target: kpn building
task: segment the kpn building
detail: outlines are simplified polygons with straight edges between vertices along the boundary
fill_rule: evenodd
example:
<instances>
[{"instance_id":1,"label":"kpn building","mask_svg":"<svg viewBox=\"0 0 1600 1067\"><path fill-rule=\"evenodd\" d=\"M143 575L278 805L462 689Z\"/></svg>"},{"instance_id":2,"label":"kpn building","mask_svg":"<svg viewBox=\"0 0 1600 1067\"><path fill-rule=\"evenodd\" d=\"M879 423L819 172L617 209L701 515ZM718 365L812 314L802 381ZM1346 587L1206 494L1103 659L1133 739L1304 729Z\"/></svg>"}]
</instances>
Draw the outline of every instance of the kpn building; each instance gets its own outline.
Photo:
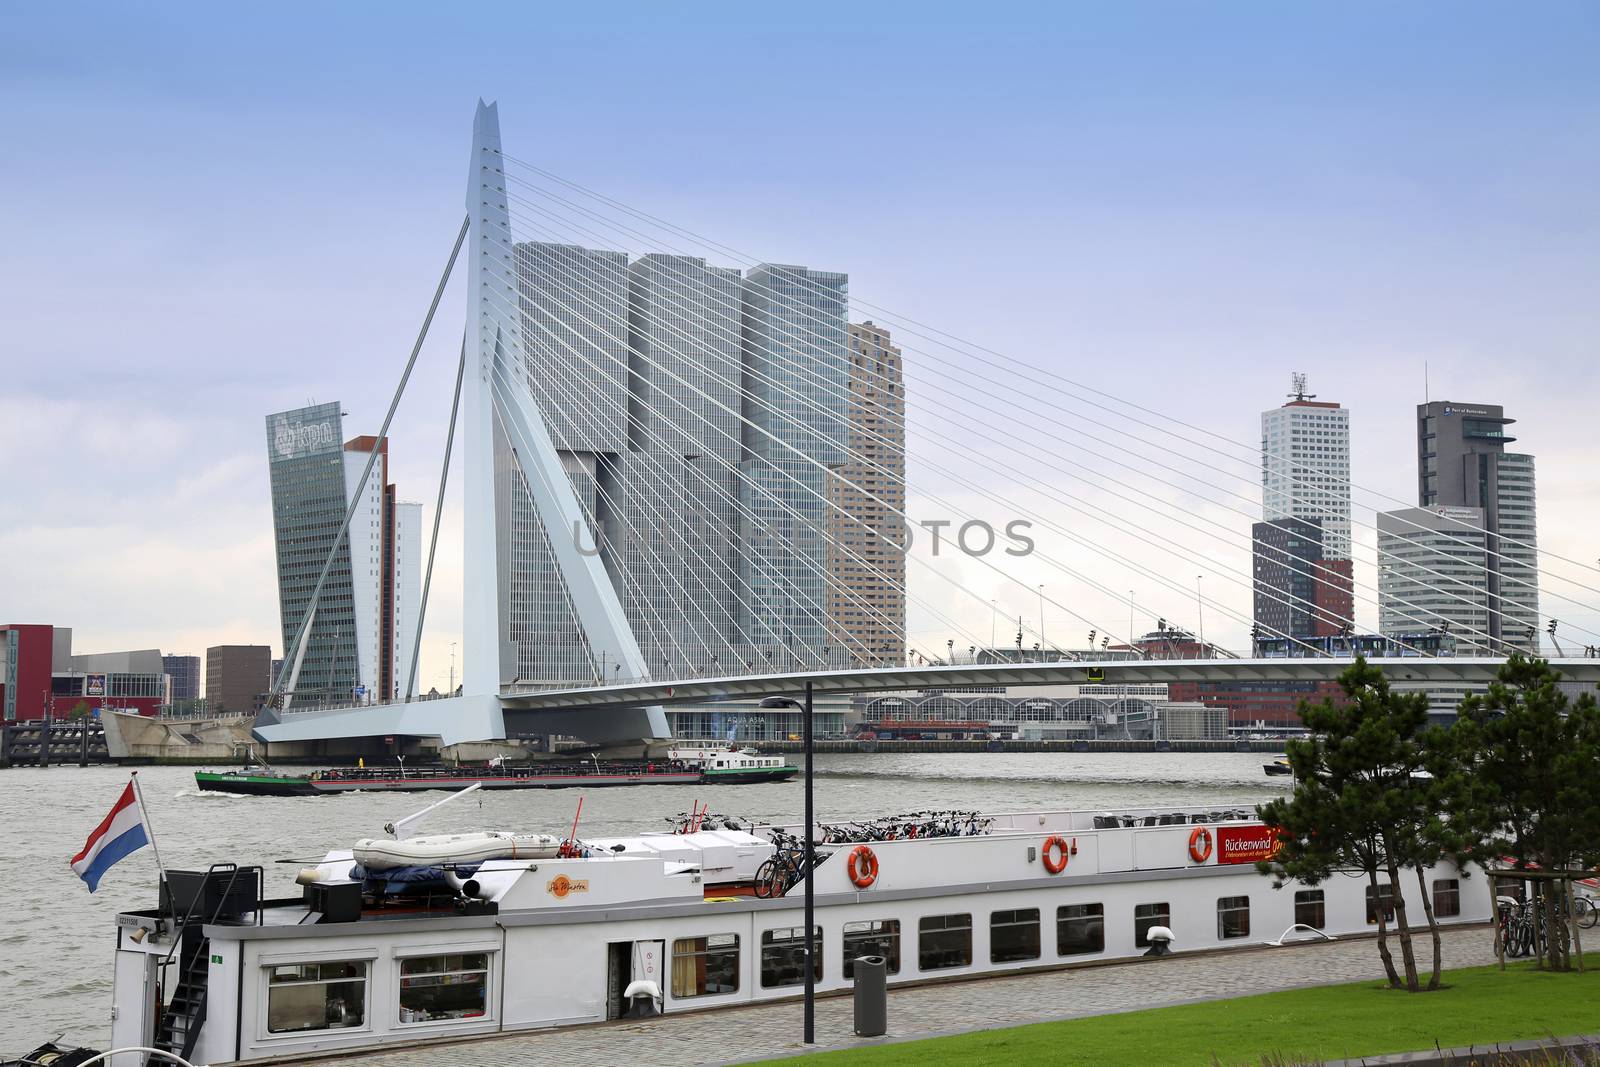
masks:
<instances>
[{"instance_id":1,"label":"kpn building","mask_svg":"<svg viewBox=\"0 0 1600 1067\"><path fill-rule=\"evenodd\" d=\"M408 685L419 612L422 540L420 504L399 501L389 477L387 443L366 435L345 440L340 403L316 404L267 416L266 427L279 590L282 642L292 679L289 698L301 707L353 701L376 702L404 698ZM308 638L295 656L288 653L308 609L313 613ZM314 605L311 599L317 580L337 539L332 566ZM347 537L338 537L346 511L355 504ZM376 450L377 455L365 486L360 476Z\"/></svg>"}]
</instances>

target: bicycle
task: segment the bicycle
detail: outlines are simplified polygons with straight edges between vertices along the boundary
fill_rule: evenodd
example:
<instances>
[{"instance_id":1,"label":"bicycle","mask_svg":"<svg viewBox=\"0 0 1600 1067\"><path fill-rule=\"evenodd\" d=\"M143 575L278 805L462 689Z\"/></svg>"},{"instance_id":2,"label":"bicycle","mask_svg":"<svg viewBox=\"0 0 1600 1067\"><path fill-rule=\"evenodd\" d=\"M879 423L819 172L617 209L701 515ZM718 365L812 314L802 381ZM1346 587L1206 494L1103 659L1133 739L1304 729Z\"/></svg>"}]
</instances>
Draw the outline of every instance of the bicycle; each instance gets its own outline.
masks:
<instances>
[{"instance_id":1,"label":"bicycle","mask_svg":"<svg viewBox=\"0 0 1600 1067\"><path fill-rule=\"evenodd\" d=\"M776 898L784 896L806 873L804 866L805 848L799 837L774 829L771 834L776 850L773 856L763 861L755 873L752 888L754 895L760 898Z\"/></svg>"}]
</instances>

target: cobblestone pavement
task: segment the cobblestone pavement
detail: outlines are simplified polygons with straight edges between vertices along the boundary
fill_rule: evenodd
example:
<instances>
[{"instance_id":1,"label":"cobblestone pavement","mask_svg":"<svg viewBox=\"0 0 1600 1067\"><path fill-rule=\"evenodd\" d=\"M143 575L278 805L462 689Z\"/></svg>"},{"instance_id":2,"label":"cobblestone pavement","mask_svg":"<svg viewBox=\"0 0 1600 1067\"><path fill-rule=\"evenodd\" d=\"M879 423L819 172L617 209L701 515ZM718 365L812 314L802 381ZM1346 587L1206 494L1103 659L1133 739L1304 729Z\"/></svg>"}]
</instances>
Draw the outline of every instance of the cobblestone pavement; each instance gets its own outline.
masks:
<instances>
[{"instance_id":1,"label":"cobblestone pavement","mask_svg":"<svg viewBox=\"0 0 1600 1067\"><path fill-rule=\"evenodd\" d=\"M852 1036L852 999L846 995L819 999L815 1016L818 1048L840 1048L1268 992L1287 988L1380 978L1383 970L1373 940L1365 938L1284 948L1202 954L943 983L889 991L889 1036L868 1042ZM683 1067L706 1064L747 1063L801 1053L802 1005L797 1001L491 1037L341 1058L360 1067L580 1067L603 1065ZM1495 962L1487 926L1444 932L1444 965L1463 968ZM1430 950L1425 938L1418 949L1424 963Z\"/></svg>"}]
</instances>

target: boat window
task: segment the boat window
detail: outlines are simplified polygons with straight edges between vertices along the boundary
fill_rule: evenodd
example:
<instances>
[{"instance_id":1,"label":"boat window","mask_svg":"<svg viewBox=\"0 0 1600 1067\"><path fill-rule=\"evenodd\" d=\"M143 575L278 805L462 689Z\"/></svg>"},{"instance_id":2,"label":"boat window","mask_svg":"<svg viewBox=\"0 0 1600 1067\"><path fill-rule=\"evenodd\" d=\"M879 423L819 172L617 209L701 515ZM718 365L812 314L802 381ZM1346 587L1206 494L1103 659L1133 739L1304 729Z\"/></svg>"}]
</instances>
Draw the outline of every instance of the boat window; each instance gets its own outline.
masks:
<instances>
[{"instance_id":1,"label":"boat window","mask_svg":"<svg viewBox=\"0 0 1600 1067\"><path fill-rule=\"evenodd\" d=\"M1100 903L1060 906L1057 911L1057 951L1059 955L1095 953L1104 951L1104 906Z\"/></svg>"},{"instance_id":2,"label":"boat window","mask_svg":"<svg viewBox=\"0 0 1600 1067\"><path fill-rule=\"evenodd\" d=\"M350 961L283 965L269 968L267 1019L268 1033L291 1033L316 1030L353 1028L364 1026L367 1003L367 961Z\"/></svg>"},{"instance_id":3,"label":"boat window","mask_svg":"<svg viewBox=\"0 0 1600 1067\"><path fill-rule=\"evenodd\" d=\"M1135 947L1147 947L1149 943L1147 935L1149 929L1154 926L1170 926L1170 906L1167 902L1135 905L1134 913Z\"/></svg>"},{"instance_id":4,"label":"boat window","mask_svg":"<svg viewBox=\"0 0 1600 1067\"><path fill-rule=\"evenodd\" d=\"M803 984L805 956L804 927L792 927L764 931L761 936L760 963L760 981L762 986L768 988ZM813 964L814 980L820 981L822 977L823 944L821 927L816 927L815 934Z\"/></svg>"},{"instance_id":5,"label":"boat window","mask_svg":"<svg viewBox=\"0 0 1600 1067\"><path fill-rule=\"evenodd\" d=\"M404 959L401 964L399 1003L399 1019L401 1023L430 1022L463 1019L480 1019L486 1016L488 1003L488 953L469 953Z\"/></svg>"},{"instance_id":6,"label":"boat window","mask_svg":"<svg viewBox=\"0 0 1600 1067\"><path fill-rule=\"evenodd\" d=\"M736 933L694 938L682 938L674 940L671 987L674 998L686 998L735 992L739 989L739 938Z\"/></svg>"},{"instance_id":7,"label":"boat window","mask_svg":"<svg viewBox=\"0 0 1600 1067\"><path fill-rule=\"evenodd\" d=\"M1250 898L1246 896L1232 896L1217 899L1217 935L1219 940L1246 937L1250 934Z\"/></svg>"},{"instance_id":8,"label":"boat window","mask_svg":"<svg viewBox=\"0 0 1600 1067\"><path fill-rule=\"evenodd\" d=\"M1435 917L1455 917L1461 914L1459 881L1455 879L1434 880L1432 888Z\"/></svg>"},{"instance_id":9,"label":"boat window","mask_svg":"<svg viewBox=\"0 0 1600 1067\"><path fill-rule=\"evenodd\" d=\"M991 962L1000 963L1039 959L1041 954L1040 943L1040 911L1036 908L999 911L991 913L990 934L990 950Z\"/></svg>"},{"instance_id":10,"label":"boat window","mask_svg":"<svg viewBox=\"0 0 1600 1067\"><path fill-rule=\"evenodd\" d=\"M925 917L919 921L919 969L930 970L967 966L972 960L971 914L951 914Z\"/></svg>"},{"instance_id":11,"label":"boat window","mask_svg":"<svg viewBox=\"0 0 1600 1067\"><path fill-rule=\"evenodd\" d=\"M1321 930L1326 924L1324 894L1320 889L1296 891L1294 899L1294 922Z\"/></svg>"},{"instance_id":12,"label":"boat window","mask_svg":"<svg viewBox=\"0 0 1600 1067\"><path fill-rule=\"evenodd\" d=\"M1393 883L1382 883L1376 888L1369 884L1366 888L1366 923L1376 925L1378 921L1378 907L1376 902L1381 899L1385 923L1392 923L1394 919L1393 898Z\"/></svg>"},{"instance_id":13,"label":"boat window","mask_svg":"<svg viewBox=\"0 0 1600 1067\"><path fill-rule=\"evenodd\" d=\"M844 979L849 980L854 978L853 962L857 957L874 955L884 957L888 975L898 974L900 967L900 921L896 919L884 920L846 922L843 928L844 960Z\"/></svg>"}]
</instances>

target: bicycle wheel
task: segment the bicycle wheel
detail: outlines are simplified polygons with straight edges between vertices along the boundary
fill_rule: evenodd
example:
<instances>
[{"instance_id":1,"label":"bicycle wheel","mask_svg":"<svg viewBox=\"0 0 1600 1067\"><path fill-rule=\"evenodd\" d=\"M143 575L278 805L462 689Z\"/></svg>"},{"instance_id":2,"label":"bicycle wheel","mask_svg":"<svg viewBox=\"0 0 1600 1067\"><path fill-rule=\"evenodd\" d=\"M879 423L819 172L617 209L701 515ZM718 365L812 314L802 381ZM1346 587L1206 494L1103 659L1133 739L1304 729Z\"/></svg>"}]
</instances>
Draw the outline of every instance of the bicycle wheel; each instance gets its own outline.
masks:
<instances>
[{"instance_id":1,"label":"bicycle wheel","mask_svg":"<svg viewBox=\"0 0 1600 1067\"><path fill-rule=\"evenodd\" d=\"M775 875L776 865L770 857L759 866L754 876L752 888L754 895L760 898L767 898L771 896Z\"/></svg>"},{"instance_id":2,"label":"bicycle wheel","mask_svg":"<svg viewBox=\"0 0 1600 1067\"><path fill-rule=\"evenodd\" d=\"M1526 955L1531 945L1531 926L1522 916L1518 915L1513 917L1508 925L1506 943L1507 955L1515 958Z\"/></svg>"},{"instance_id":3,"label":"bicycle wheel","mask_svg":"<svg viewBox=\"0 0 1600 1067\"><path fill-rule=\"evenodd\" d=\"M1587 929L1594 928L1600 921L1600 908L1591 898L1579 895L1576 899L1575 913L1577 926Z\"/></svg>"}]
</instances>

